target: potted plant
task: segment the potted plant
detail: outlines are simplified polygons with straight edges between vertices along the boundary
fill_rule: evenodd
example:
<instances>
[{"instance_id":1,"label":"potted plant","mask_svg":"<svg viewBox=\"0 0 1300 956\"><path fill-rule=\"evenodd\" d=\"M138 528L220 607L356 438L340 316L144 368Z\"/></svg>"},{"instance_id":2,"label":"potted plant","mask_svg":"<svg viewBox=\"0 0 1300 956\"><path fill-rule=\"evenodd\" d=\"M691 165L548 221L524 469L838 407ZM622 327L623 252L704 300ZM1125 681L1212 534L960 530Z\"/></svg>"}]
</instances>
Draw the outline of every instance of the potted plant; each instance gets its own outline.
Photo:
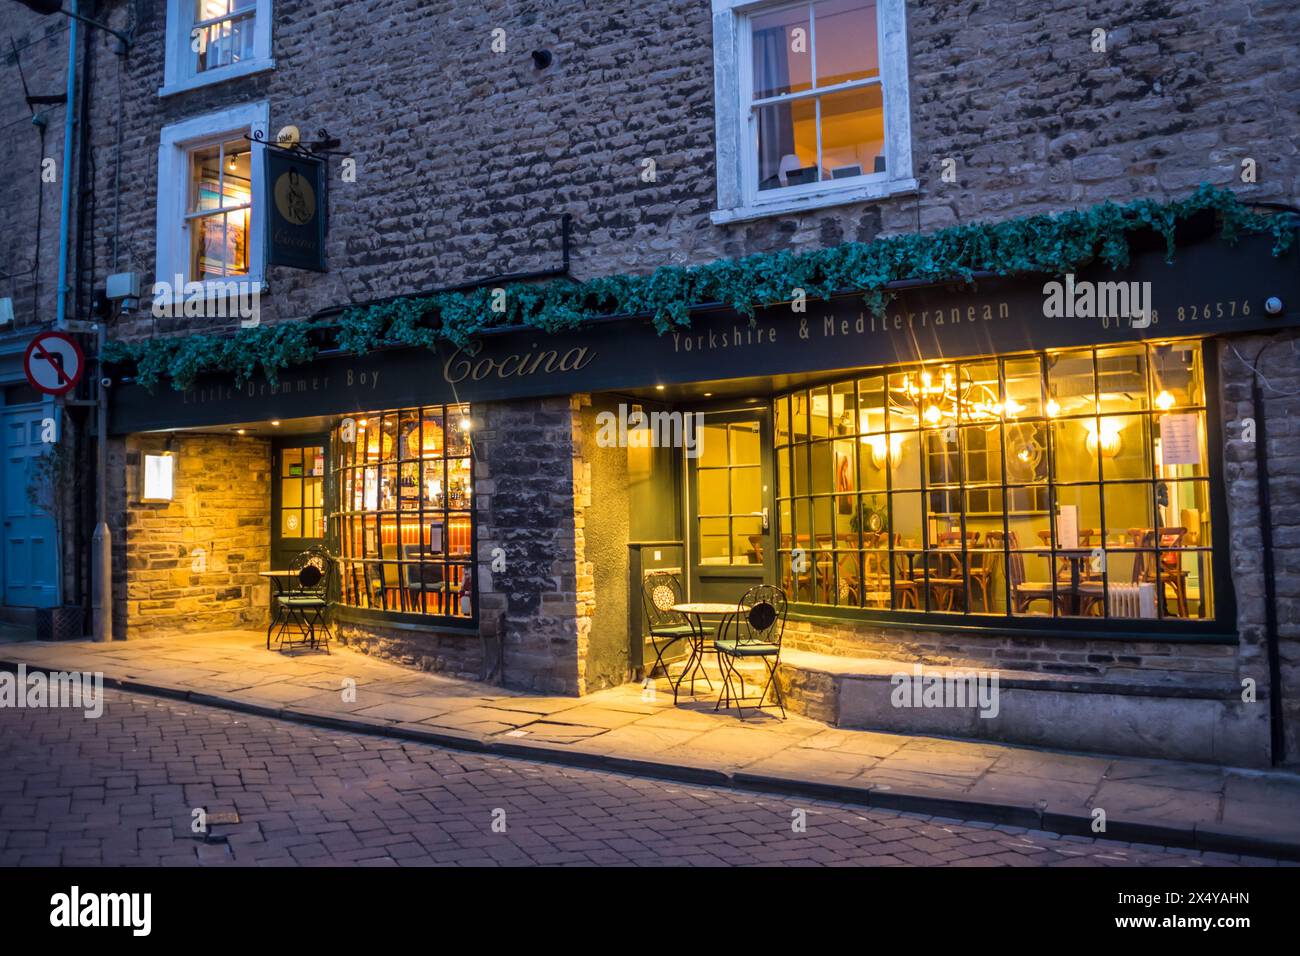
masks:
<instances>
[{"instance_id":1,"label":"potted plant","mask_svg":"<svg viewBox=\"0 0 1300 956\"><path fill-rule=\"evenodd\" d=\"M56 554L60 556L60 568L63 551L63 527L70 506L74 481L75 458L71 449L64 442L50 443L44 455L34 459L27 488L28 500L33 507L50 515L54 524ZM58 607L36 609L36 636L38 640L71 640L83 637L84 621L84 609L81 605L66 604Z\"/></svg>"}]
</instances>

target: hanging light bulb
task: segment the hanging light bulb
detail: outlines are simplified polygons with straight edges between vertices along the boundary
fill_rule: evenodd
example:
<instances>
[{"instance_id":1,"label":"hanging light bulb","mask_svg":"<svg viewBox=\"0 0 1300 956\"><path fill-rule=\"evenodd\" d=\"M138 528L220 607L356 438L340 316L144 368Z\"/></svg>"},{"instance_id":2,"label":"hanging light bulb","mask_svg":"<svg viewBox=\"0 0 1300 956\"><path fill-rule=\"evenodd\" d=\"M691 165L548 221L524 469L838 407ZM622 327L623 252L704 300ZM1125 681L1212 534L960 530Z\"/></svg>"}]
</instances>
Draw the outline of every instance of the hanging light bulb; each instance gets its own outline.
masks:
<instances>
[{"instance_id":1,"label":"hanging light bulb","mask_svg":"<svg viewBox=\"0 0 1300 956\"><path fill-rule=\"evenodd\" d=\"M931 404L925 409L923 416L927 422L933 425L938 423L942 416L940 408L936 405Z\"/></svg>"},{"instance_id":2,"label":"hanging light bulb","mask_svg":"<svg viewBox=\"0 0 1300 956\"><path fill-rule=\"evenodd\" d=\"M1047 415L1050 417L1056 417L1061 412L1061 407L1058 401L1054 397L1048 399L1045 407Z\"/></svg>"},{"instance_id":3,"label":"hanging light bulb","mask_svg":"<svg viewBox=\"0 0 1300 956\"><path fill-rule=\"evenodd\" d=\"M1175 404L1175 400L1172 394L1163 388L1155 398L1155 403L1158 408L1163 411L1167 410Z\"/></svg>"}]
</instances>

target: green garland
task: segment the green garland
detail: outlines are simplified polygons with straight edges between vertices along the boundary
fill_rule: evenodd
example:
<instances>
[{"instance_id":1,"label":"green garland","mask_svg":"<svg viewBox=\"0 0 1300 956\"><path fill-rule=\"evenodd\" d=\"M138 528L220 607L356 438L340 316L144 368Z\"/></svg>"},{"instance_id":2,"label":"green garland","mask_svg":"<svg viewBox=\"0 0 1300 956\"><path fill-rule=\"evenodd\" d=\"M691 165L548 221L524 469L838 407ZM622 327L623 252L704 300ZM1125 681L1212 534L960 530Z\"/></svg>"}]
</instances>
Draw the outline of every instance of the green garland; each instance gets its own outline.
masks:
<instances>
[{"instance_id":1,"label":"green garland","mask_svg":"<svg viewBox=\"0 0 1300 956\"><path fill-rule=\"evenodd\" d=\"M659 332L689 326L691 306L719 301L752 318L758 307L791 300L798 287L815 300L846 291L861 292L869 309L880 310L890 298L885 286L898 280L967 281L980 271L1005 276L1028 273L1059 275L1074 271L1098 259L1117 269L1129 263L1129 234L1150 228L1165 237L1168 260L1173 259L1177 224L1209 210L1220 217L1222 238L1231 243L1243 232L1271 232L1276 256L1289 247L1293 233L1288 217L1256 214L1229 191L1202 184L1190 198L1165 203L1143 199L1120 205L1107 202L1085 210L950 227L930 234L905 234L802 253L784 251L688 267L664 266L647 275L616 275L579 282L563 280L505 286L504 311L493 311L493 289L440 293L348 308L335 320L312 322L287 322L241 330L233 335L195 334L107 344L104 357L111 363L134 363L137 380L151 390L166 377L176 389L189 389L201 373L224 372L241 385L259 372L274 384L281 370L311 361L318 352L309 335L322 332L341 349L359 355L385 346L436 347L441 341L463 346L476 334L495 327L523 326L552 331L575 327L592 316L649 314Z\"/></svg>"}]
</instances>

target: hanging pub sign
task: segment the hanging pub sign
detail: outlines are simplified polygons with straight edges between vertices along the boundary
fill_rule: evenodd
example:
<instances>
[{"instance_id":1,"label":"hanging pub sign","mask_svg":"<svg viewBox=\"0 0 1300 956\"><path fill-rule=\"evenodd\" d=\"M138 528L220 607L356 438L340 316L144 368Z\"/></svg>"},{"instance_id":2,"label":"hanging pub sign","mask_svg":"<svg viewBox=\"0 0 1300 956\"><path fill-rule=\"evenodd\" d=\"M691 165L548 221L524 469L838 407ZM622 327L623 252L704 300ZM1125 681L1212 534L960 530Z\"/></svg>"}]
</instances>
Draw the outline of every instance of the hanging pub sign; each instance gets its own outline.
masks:
<instances>
[{"instance_id":1,"label":"hanging pub sign","mask_svg":"<svg viewBox=\"0 0 1300 956\"><path fill-rule=\"evenodd\" d=\"M324 159L295 150L287 150L269 146L264 149L265 179L269 193L268 264L325 272L325 227L326 179Z\"/></svg>"}]
</instances>

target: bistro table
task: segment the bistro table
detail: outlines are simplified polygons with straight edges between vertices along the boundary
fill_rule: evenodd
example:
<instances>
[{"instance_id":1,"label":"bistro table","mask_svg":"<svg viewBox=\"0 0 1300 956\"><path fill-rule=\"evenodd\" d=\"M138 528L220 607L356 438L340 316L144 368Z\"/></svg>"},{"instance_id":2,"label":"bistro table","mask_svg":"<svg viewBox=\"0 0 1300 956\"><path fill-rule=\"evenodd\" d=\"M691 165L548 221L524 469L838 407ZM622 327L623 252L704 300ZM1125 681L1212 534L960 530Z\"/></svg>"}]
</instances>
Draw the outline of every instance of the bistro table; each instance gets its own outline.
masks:
<instances>
[{"instance_id":1,"label":"bistro table","mask_svg":"<svg viewBox=\"0 0 1300 956\"><path fill-rule=\"evenodd\" d=\"M259 572L259 576L271 580L275 587L273 596L271 621L268 625L266 647L270 649L272 632L279 623L279 632L282 636L292 619L290 609L277 598L291 596L295 589L292 585L298 581L299 572L288 570L272 570ZM313 628L308 624L308 636L305 642L314 647L316 642Z\"/></svg>"},{"instance_id":2,"label":"bistro table","mask_svg":"<svg viewBox=\"0 0 1300 956\"><path fill-rule=\"evenodd\" d=\"M1081 594L1082 563L1092 558L1093 548L1063 548L1053 551L1049 548L1033 549L1031 553L1049 557L1049 562L1052 555L1067 560L1070 565L1070 583L1067 598L1067 608L1069 616L1080 616ZM1057 591L1058 597L1062 589L1058 587Z\"/></svg>"},{"instance_id":3,"label":"bistro table","mask_svg":"<svg viewBox=\"0 0 1300 956\"><path fill-rule=\"evenodd\" d=\"M689 673L691 680L693 694L694 674L703 671L706 635L702 618L709 617L719 617L716 634L719 639L724 629L740 608L734 604L715 602L686 602L673 605L670 609L685 616L692 629L691 652L686 668L674 686L674 704L677 702L679 688ZM705 671L704 677L710 688L713 688Z\"/></svg>"}]
</instances>

